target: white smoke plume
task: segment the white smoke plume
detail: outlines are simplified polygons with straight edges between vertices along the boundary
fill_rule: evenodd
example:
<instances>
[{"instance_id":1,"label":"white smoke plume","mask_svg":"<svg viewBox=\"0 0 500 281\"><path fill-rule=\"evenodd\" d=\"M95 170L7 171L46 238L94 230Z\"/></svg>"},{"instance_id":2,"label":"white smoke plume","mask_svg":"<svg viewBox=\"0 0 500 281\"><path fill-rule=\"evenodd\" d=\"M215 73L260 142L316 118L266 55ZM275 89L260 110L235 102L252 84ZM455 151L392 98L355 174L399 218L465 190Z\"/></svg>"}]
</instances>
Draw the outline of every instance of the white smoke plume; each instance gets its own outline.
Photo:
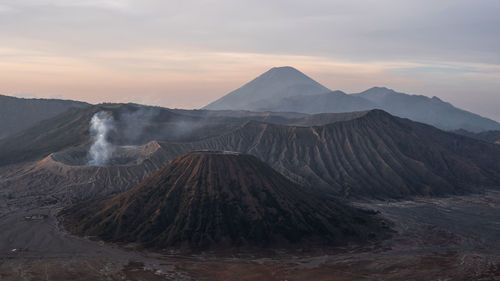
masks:
<instances>
[{"instance_id":1,"label":"white smoke plume","mask_svg":"<svg viewBox=\"0 0 500 281\"><path fill-rule=\"evenodd\" d=\"M115 129L114 119L111 114L101 111L102 112L95 113L92 118L90 124L90 133L94 140L94 141L89 151L89 158L88 165L99 166L106 165L109 159L112 155L113 150L113 146L107 139L109 132Z\"/></svg>"},{"instance_id":2,"label":"white smoke plume","mask_svg":"<svg viewBox=\"0 0 500 281\"><path fill-rule=\"evenodd\" d=\"M119 119L122 126L119 126L120 137L130 143L135 144L141 143L141 138L144 137L144 132L147 127L151 125L154 118L160 114L160 110L157 108L145 107L141 107L137 110L133 111L126 111L121 113Z\"/></svg>"}]
</instances>

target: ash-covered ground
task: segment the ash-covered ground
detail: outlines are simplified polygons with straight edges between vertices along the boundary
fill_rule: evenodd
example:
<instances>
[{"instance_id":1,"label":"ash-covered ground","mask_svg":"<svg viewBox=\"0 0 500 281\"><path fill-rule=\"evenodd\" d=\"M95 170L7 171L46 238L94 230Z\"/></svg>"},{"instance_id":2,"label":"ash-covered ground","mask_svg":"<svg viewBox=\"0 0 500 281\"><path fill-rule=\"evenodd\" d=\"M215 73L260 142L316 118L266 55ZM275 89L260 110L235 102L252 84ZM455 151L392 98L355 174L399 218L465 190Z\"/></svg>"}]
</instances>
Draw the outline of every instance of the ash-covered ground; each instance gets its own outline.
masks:
<instances>
[{"instance_id":1,"label":"ash-covered ground","mask_svg":"<svg viewBox=\"0 0 500 281\"><path fill-rule=\"evenodd\" d=\"M4 189L0 195L0 280L308 280L500 280L500 191L489 191L481 194L432 199L423 198L407 201L357 203L362 207L380 211L382 216L393 222L392 227L396 232L391 239L372 245L317 250L291 253L277 251L272 253L207 253L196 255L185 255L170 253L156 253L136 250L131 246L118 246L69 235L61 229L55 215L62 206L49 204L41 198L25 196L7 197Z\"/></svg>"}]
</instances>

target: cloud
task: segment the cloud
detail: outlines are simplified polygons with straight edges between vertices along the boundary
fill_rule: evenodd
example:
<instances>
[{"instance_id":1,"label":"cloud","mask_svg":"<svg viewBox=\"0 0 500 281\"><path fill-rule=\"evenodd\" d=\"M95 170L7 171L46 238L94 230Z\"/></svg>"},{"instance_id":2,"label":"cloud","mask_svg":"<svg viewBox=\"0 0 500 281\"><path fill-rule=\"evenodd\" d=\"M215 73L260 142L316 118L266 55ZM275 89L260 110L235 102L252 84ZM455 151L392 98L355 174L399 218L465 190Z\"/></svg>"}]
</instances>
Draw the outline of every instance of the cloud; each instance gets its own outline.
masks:
<instances>
[{"instance_id":1,"label":"cloud","mask_svg":"<svg viewBox=\"0 0 500 281\"><path fill-rule=\"evenodd\" d=\"M159 1L145 0L141 1L91 0L86 1L66 0L18 0L6 2L18 10L16 17L0 19L6 36L19 37L19 31L23 36L58 43L61 52L69 49L80 52L89 50L108 49L112 50L127 47L143 48L147 46L164 47L199 47L213 51L230 52L268 53L322 56L352 60L437 60L500 63L497 51L500 47L500 37L496 35L500 20L496 13L500 8L500 2L495 0L476 1L468 0L418 1L414 0L404 1L385 0L377 1L250 1L209 0L193 1Z\"/></svg>"},{"instance_id":2,"label":"cloud","mask_svg":"<svg viewBox=\"0 0 500 281\"><path fill-rule=\"evenodd\" d=\"M13 10L10 8L11 7L3 4L0 4L0 14L5 13L11 12Z\"/></svg>"},{"instance_id":3,"label":"cloud","mask_svg":"<svg viewBox=\"0 0 500 281\"><path fill-rule=\"evenodd\" d=\"M122 0L7 0L0 3L0 83L2 92L35 92L43 97L58 93L67 98L83 99L91 102L110 101L137 101L138 95L143 103L180 107L199 107L226 93L273 66L292 65L311 75L330 88L354 92L376 85L387 86L406 92L415 92L438 96L467 106L464 92L469 92L471 104L476 103L479 97L485 97L484 106L497 103L500 59L500 38L498 34L500 1L446 0L439 1L421 0L355 0L351 1L329 0L302 1L298 0L254 1L206 0Z\"/></svg>"},{"instance_id":4,"label":"cloud","mask_svg":"<svg viewBox=\"0 0 500 281\"><path fill-rule=\"evenodd\" d=\"M18 10L25 9L27 12L29 8L52 7L75 8L95 8L102 9L123 10L127 10L129 7L129 1L125 0L63 0L19 0L11 1L7 0L3 6L11 10L16 7Z\"/></svg>"}]
</instances>

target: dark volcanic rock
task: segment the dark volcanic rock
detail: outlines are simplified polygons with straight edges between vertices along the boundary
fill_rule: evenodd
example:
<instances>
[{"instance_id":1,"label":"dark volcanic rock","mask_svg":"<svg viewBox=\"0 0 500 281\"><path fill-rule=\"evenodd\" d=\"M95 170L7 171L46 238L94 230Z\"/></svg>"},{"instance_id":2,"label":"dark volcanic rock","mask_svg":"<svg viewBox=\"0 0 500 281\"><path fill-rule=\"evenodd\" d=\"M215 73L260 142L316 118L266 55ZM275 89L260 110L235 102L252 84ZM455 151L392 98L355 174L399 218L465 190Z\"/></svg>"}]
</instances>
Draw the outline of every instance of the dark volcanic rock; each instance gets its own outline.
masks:
<instances>
[{"instance_id":1,"label":"dark volcanic rock","mask_svg":"<svg viewBox=\"0 0 500 281\"><path fill-rule=\"evenodd\" d=\"M159 142L166 154L165 161L169 161L180 154L195 150L228 150L251 154L264 161L286 177L305 187L321 189L339 196L373 198L404 198L417 195L430 196L471 192L479 188L500 186L500 146L438 130L433 127L405 119L398 118L379 110L344 114L324 114L314 115L211 111L184 111L141 107L136 105L111 104L69 111L56 118L42 122L39 126L26 131L17 138L9 138L0 143L0 165L43 158L52 153L63 150L71 152L71 146L88 147L90 142L88 130L90 117L96 112L104 110L112 113L119 128L116 133L126 132L126 123L122 117L126 113L140 112L152 118L136 118L150 124L142 129L139 143L152 139L168 140L176 143ZM40 181L31 181L27 175L23 180L29 188L38 189ZM128 144L124 135L112 135L112 143ZM49 185L58 188L68 185L58 180ZM0 182L19 180L6 174ZM132 176L128 186L138 183L138 177ZM53 171L45 175L37 169L40 178L49 177ZM149 176L154 170L148 169L144 176ZM319 126L310 125L334 122ZM99 186L105 184L95 182Z\"/></svg>"},{"instance_id":2,"label":"dark volcanic rock","mask_svg":"<svg viewBox=\"0 0 500 281\"><path fill-rule=\"evenodd\" d=\"M89 104L82 102L68 100L50 99L26 99L0 95L0 139L5 138L14 134L22 131L38 123L42 120L51 118L67 110L72 107L78 108L89 107Z\"/></svg>"},{"instance_id":3,"label":"dark volcanic rock","mask_svg":"<svg viewBox=\"0 0 500 281\"><path fill-rule=\"evenodd\" d=\"M110 142L116 145L140 145L153 141L187 142L217 136L234 130L249 120L263 121L271 123L303 126L318 125L357 118L365 112L339 113L332 113L313 115L290 113L283 113L236 111L179 110L131 104L101 104L82 108L73 108L55 117L41 122L37 125L15 135L0 140L0 166L42 159L50 154L72 147L90 144L89 124L92 117L96 112L105 111L112 115L115 121L116 129L109 133Z\"/></svg>"},{"instance_id":4,"label":"dark volcanic rock","mask_svg":"<svg viewBox=\"0 0 500 281\"><path fill-rule=\"evenodd\" d=\"M184 144L184 151L196 149L229 150L252 154L270 165L280 173L304 186L331 191L340 196L374 198L403 198L416 195L428 196L460 193L473 191L479 187L500 187L500 146L445 132L427 125L396 117L380 110L374 110L357 119L320 126L305 127L283 126L257 122L250 122L231 133L189 144ZM171 145L164 144L166 150Z\"/></svg>"},{"instance_id":5,"label":"dark volcanic rock","mask_svg":"<svg viewBox=\"0 0 500 281\"><path fill-rule=\"evenodd\" d=\"M299 187L253 156L226 152L192 152L181 156L129 191L108 199L96 202L77 205L63 212L65 224L71 231L88 235L96 235L108 241L125 242L137 242L149 247L159 248L176 247L196 249L242 246L272 247L300 243L306 245L319 243L332 245L345 243L351 241L362 241L370 237L384 233L378 225L372 214L306 193Z\"/></svg>"},{"instance_id":6,"label":"dark volcanic rock","mask_svg":"<svg viewBox=\"0 0 500 281\"><path fill-rule=\"evenodd\" d=\"M86 165L87 157L86 149L82 147L76 147L52 154L39 161L5 169L0 171L0 190L10 190L8 197L21 199L30 205L38 203L25 198L34 198L38 201L55 201L64 206L99 196L104 196L128 190L136 185L165 165L165 163L175 158L179 153L175 151L164 151L157 142L151 142L142 146L115 147L112 157L107 166L92 166Z\"/></svg>"},{"instance_id":7,"label":"dark volcanic rock","mask_svg":"<svg viewBox=\"0 0 500 281\"><path fill-rule=\"evenodd\" d=\"M476 139L496 144L500 144L500 131L486 131L478 133L469 132L469 131L461 129L462 130L458 130L452 131L452 132L457 134L470 137Z\"/></svg>"}]
</instances>

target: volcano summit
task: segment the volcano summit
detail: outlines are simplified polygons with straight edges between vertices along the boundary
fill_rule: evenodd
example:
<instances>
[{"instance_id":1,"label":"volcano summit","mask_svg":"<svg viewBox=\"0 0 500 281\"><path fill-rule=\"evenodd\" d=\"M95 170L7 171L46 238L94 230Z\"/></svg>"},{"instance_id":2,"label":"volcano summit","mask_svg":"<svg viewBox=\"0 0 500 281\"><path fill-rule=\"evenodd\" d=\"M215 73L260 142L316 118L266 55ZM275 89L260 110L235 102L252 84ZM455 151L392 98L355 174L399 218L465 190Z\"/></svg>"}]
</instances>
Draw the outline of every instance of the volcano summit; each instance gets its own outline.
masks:
<instances>
[{"instance_id":1,"label":"volcano summit","mask_svg":"<svg viewBox=\"0 0 500 281\"><path fill-rule=\"evenodd\" d=\"M107 241L122 242L136 242L148 247L162 249L171 247L196 249L246 247L285 247L292 244L323 244L336 245L352 241L363 241L385 232L372 214L337 202L324 199L304 192L296 185L253 156L229 152L213 152L203 151L184 154L129 191L108 199L102 200L94 204L84 203L64 211L66 225L71 231L82 234L98 236Z\"/></svg>"}]
</instances>

